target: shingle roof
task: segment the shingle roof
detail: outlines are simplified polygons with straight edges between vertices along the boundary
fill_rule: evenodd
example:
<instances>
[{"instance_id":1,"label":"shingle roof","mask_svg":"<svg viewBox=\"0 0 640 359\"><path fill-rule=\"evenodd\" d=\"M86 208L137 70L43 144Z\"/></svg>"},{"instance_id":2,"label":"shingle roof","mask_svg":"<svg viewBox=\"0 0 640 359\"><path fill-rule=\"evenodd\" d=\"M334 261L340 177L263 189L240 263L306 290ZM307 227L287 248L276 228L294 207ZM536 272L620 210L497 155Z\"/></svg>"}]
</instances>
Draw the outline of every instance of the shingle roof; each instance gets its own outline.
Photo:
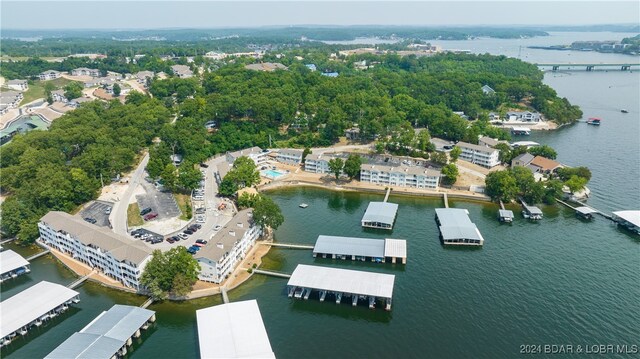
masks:
<instances>
[{"instance_id":1,"label":"shingle roof","mask_svg":"<svg viewBox=\"0 0 640 359\"><path fill-rule=\"evenodd\" d=\"M550 159L540 156L535 156L533 160L530 163L530 165L533 165L542 169L546 171L547 170L552 170L554 169L562 166L560 163Z\"/></svg>"},{"instance_id":2,"label":"shingle roof","mask_svg":"<svg viewBox=\"0 0 640 359\"><path fill-rule=\"evenodd\" d=\"M242 238L253 223L252 209L246 209L239 212L222 228L217 232L205 246L194 255L195 258L205 258L217 262L227 253L232 249L236 242ZM221 248L217 245L219 244L223 247Z\"/></svg>"}]
</instances>

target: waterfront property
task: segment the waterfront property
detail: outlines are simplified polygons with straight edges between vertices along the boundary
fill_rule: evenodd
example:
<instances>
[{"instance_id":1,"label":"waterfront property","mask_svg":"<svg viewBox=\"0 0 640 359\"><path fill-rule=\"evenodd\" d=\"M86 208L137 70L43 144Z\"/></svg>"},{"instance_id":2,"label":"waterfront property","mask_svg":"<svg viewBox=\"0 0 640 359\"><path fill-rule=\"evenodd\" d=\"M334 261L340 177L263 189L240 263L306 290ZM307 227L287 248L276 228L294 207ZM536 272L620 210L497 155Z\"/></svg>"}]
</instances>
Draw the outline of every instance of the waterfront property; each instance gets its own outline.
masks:
<instances>
[{"instance_id":1,"label":"waterfront property","mask_svg":"<svg viewBox=\"0 0 640 359\"><path fill-rule=\"evenodd\" d=\"M628 229L633 232L640 235L640 210L627 210L623 211L619 211L613 212L612 219L616 222L621 226Z\"/></svg>"},{"instance_id":2,"label":"waterfront property","mask_svg":"<svg viewBox=\"0 0 640 359\"><path fill-rule=\"evenodd\" d=\"M499 220L502 222L510 223L512 222L514 218L514 214L513 211L500 209L499 212Z\"/></svg>"},{"instance_id":3,"label":"waterfront property","mask_svg":"<svg viewBox=\"0 0 640 359\"><path fill-rule=\"evenodd\" d=\"M198 337L201 359L220 358L275 358L261 314L256 300L248 300L204 308L196 311Z\"/></svg>"},{"instance_id":4,"label":"waterfront property","mask_svg":"<svg viewBox=\"0 0 640 359\"><path fill-rule=\"evenodd\" d=\"M101 271L105 275L121 282L124 286L139 290L141 286L139 282L144 268L151 257L151 250L145 245L113 232L109 229L90 224L82 219L64 212L52 211L42 217L38 225L41 241L46 245L64 253L71 255L74 259Z\"/></svg>"},{"instance_id":5,"label":"waterfront property","mask_svg":"<svg viewBox=\"0 0 640 359\"><path fill-rule=\"evenodd\" d=\"M511 130L512 135L523 135L527 136L530 135L531 131L530 128L524 127L513 127Z\"/></svg>"},{"instance_id":6,"label":"waterfront property","mask_svg":"<svg viewBox=\"0 0 640 359\"><path fill-rule=\"evenodd\" d=\"M506 113L506 121L531 122L540 122L544 120L541 114L537 112L523 111L511 111Z\"/></svg>"},{"instance_id":7,"label":"waterfront property","mask_svg":"<svg viewBox=\"0 0 640 359\"><path fill-rule=\"evenodd\" d=\"M543 213L540 208L539 208L535 206L531 206L522 201L522 206L523 208L522 213L524 218L534 220L541 220L543 217Z\"/></svg>"},{"instance_id":8,"label":"waterfront property","mask_svg":"<svg viewBox=\"0 0 640 359\"><path fill-rule=\"evenodd\" d=\"M102 313L80 331L75 333L45 357L45 359L69 359L82 358L105 359L124 357L127 353L127 347L133 343L133 338L140 338L142 329L147 329L155 320L155 312L150 310L132 306L120 305L115 305L110 309Z\"/></svg>"},{"instance_id":9,"label":"waterfront property","mask_svg":"<svg viewBox=\"0 0 640 359\"><path fill-rule=\"evenodd\" d=\"M265 164L268 159L269 150L263 150L259 147L255 146L250 148L237 151L231 152L226 153L225 158L229 164L233 164L237 158L244 156L249 158L253 160L255 164L259 167Z\"/></svg>"},{"instance_id":10,"label":"waterfront property","mask_svg":"<svg viewBox=\"0 0 640 359\"><path fill-rule=\"evenodd\" d=\"M398 205L394 203L382 202L370 202L361 221L362 227L382 229L387 229L391 230L393 227L397 213Z\"/></svg>"},{"instance_id":11,"label":"waterfront property","mask_svg":"<svg viewBox=\"0 0 640 359\"><path fill-rule=\"evenodd\" d=\"M329 160L338 157L334 155L316 154L308 154L305 160L304 166L304 170L308 172L315 173L323 174L331 172L329 168Z\"/></svg>"},{"instance_id":12,"label":"waterfront property","mask_svg":"<svg viewBox=\"0 0 640 359\"><path fill-rule=\"evenodd\" d=\"M440 208L435 209L436 215L436 221L439 227L441 241L446 245L469 245L482 246L484 241L483 237L474 223L469 219L468 210L464 209L450 208Z\"/></svg>"},{"instance_id":13,"label":"waterfront property","mask_svg":"<svg viewBox=\"0 0 640 359\"><path fill-rule=\"evenodd\" d=\"M17 276L31 272L30 271L29 262L21 256L15 252L11 250L7 250L0 252L0 283L8 279L17 277Z\"/></svg>"},{"instance_id":14,"label":"waterfront property","mask_svg":"<svg viewBox=\"0 0 640 359\"><path fill-rule=\"evenodd\" d=\"M556 171L557 169L562 167L562 164L556 161L540 156L535 156L528 166L534 173L549 174Z\"/></svg>"},{"instance_id":15,"label":"waterfront property","mask_svg":"<svg viewBox=\"0 0 640 359\"><path fill-rule=\"evenodd\" d=\"M200 280L219 284L225 280L233 271L235 267L244 257L249 250L255 243L261 232L260 227L255 224L253 220L252 209L246 209L239 212L221 229L210 239L208 244L203 247L194 256L199 263L201 268L199 275Z\"/></svg>"},{"instance_id":16,"label":"waterfront property","mask_svg":"<svg viewBox=\"0 0 640 359\"><path fill-rule=\"evenodd\" d=\"M282 149L278 151L276 159L280 162L283 163L296 166L299 165L302 161L303 150L295 149Z\"/></svg>"},{"instance_id":17,"label":"waterfront property","mask_svg":"<svg viewBox=\"0 0 640 359\"><path fill-rule=\"evenodd\" d=\"M79 293L62 285L57 284L45 281L40 282L5 300L0 303L0 336L2 339L2 346L8 345L18 335L26 335L29 329L41 326L43 322L58 315L68 309L69 305L79 302Z\"/></svg>"},{"instance_id":18,"label":"waterfront property","mask_svg":"<svg viewBox=\"0 0 640 359\"><path fill-rule=\"evenodd\" d=\"M598 211L593 209L593 208L585 206L575 207L576 214L578 217L590 220L594 218L594 214L598 213Z\"/></svg>"},{"instance_id":19,"label":"waterfront property","mask_svg":"<svg viewBox=\"0 0 640 359\"><path fill-rule=\"evenodd\" d=\"M388 259L394 264L399 258L403 264L406 264L407 253L405 240L395 239L376 239L349 237L319 235L313 250L313 257L321 256L325 258L329 257L334 259L338 258L364 261L369 260L373 262L383 262Z\"/></svg>"},{"instance_id":20,"label":"waterfront property","mask_svg":"<svg viewBox=\"0 0 640 359\"><path fill-rule=\"evenodd\" d=\"M351 297L352 306L356 306L360 299L367 300L370 308L375 308L376 301L380 299L384 301L386 311L391 309L393 291L395 276L387 274L306 265L301 264L296 267L287 284L289 298L301 298L308 299L312 291L318 291L320 301L324 301L328 293L334 295L336 304L340 303L343 297Z\"/></svg>"},{"instance_id":21,"label":"waterfront property","mask_svg":"<svg viewBox=\"0 0 640 359\"><path fill-rule=\"evenodd\" d=\"M360 182L382 185L388 185L416 188L433 189L438 188L441 172L436 170L430 169L420 166L410 166L402 165L394 166L371 164L362 164L360 172Z\"/></svg>"},{"instance_id":22,"label":"waterfront property","mask_svg":"<svg viewBox=\"0 0 640 359\"><path fill-rule=\"evenodd\" d=\"M511 162L511 166L514 167L518 166L523 167L528 167L532 160L533 162L534 156L527 152L521 154L514 158Z\"/></svg>"},{"instance_id":23,"label":"waterfront property","mask_svg":"<svg viewBox=\"0 0 640 359\"><path fill-rule=\"evenodd\" d=\"M461 141L456 144L462 151L460 155L460 159L488 168L492 168L500 163L499 158L499 150L489 147L467 143Z\"/></svg>"}]
</instances>

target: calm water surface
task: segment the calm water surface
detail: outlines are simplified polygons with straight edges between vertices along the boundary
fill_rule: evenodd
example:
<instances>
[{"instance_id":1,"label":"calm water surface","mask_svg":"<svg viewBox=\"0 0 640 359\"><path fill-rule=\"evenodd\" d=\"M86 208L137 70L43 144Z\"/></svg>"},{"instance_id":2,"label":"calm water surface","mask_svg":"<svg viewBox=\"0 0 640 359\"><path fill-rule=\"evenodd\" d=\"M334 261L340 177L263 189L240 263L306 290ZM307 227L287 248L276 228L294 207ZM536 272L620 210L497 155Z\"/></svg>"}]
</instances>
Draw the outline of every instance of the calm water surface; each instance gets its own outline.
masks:
<instances>
[{"instance_id":1,"label":"calm water surface","mask_svg":"<svg viewBox=\"0 0 640 359\"><path fill-rule=\"evenodd\" d=\"M377 264L312 258L310 251L275 249L264 259L268 268L290 272L300 263L384 272L396 275L392 312L317 301L294 301L285 296L285 279L256 276L240 288L229 293L232 301L257 298L274 352L280 358L335 357L432 357L497 358L518 356L521 344L639 344L640 330L640 240L600 217L592 222L579 221L570 210L560 207L544 207L545 219L536 224L517 218L513 225L501 225L496 219L496 205L453 201L454 207L467 208L486 240L483 249L451 249L440 246L433 208L441 207L441 201L392 196L390 200L401 205L393 233L362 230L358 223L369 201L380 200L382 196L352 193L346 194L314 189L289 189L268 194L282 207L287 222L275 233L277 241L313 244L318 234L408 239L408 265ZM580 123L552 132L534 133L529 139L557 148L560 162L591 167L593 174L589 203L604 211L640 208L640 98L638 74L616 72L547 74L544 81L564 97L581 106L586 117L598 116L604 119L599 128ZM90 282L80 286L81 304L51 325L34 331L1 353L6 358L41 358L114 303L139 305L145 298L105 289ZM157 312L157 324L143 337L143 345L136 345L131 358L192 358L198 356L195 310L222 303L218 296L184 303L161 303L149 307ZM554 37L519 40L483 40L441 44L445 47L518 56L520 46L562 44L578 40L619 39L626 34L594 33L560 33ZM34 261L31 273L1 286L3 300L43 279L68 285L75 277L47 255ZM622 60L622 55L587 53L568 55L564 52L523 49L521 54L524 61L561 61L570 56L588 56L602 62ZM303 202L310 204L306 210L297 207ZM16 249L27 256L29 249ZM629 109L629 114L620 113L621 108Z\"/></svg>"}]
</instances>

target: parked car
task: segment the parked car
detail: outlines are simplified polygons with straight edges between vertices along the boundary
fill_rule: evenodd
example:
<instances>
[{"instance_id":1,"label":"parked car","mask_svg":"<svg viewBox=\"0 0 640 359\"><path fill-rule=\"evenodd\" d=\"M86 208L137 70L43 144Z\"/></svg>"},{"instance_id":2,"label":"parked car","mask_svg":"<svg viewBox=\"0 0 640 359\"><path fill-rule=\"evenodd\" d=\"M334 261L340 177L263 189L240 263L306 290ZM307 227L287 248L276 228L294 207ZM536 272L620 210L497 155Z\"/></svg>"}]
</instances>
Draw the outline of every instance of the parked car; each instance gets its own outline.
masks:
<instances>
[{"instance_id":1,"label":"parked car","mask_svg":"<svg viewBox=\"0 0 640 359\"><path fill-rule=\"evenodd\" d=\"M189 235L191 235L195 232L188 229L186 230L184 230L183 233Z\"/></svg>"},{"instance_id":2,"label":"parked car","mask_svg":"<svg viewBox=\"0 0 640 359\"><path fill-rule=\"evenodd\" d=\"M187 249L187 252L191 254L192 255L194 255L198 252L195 250L191 249Z\"/></svg>"},{"instance_id":3,"label":"parked car","mask_svg":"<svg viewBox=\"0 0 640 359\"><path fill-rule=\"evenodd\" d=\"M204 245L208 243L207 241L202 239L199 239L194 242L198 244L202 244Z\"/></svg>"},{"instance_id":4,"label":"parked car","mask_svg":"<svg viewBox=\"0 0 640 359\"><path fill-rule=\"evenodd\" d=\"M143 217L145 221L148 221L153 219L157 217L159 215L156 213L149 213Z\"/></svg>"},{"instance_id":5,"label":"parked car","mask_svg":"<svg viewBox=\"0 0 640 359\"><path fill-rule=\"evenodd\" d=\"M204 168L208 168L209 166L208 165L204 163L200 163L200 166Z\"/></svg>"},{"instance_id":6,"label":"parked car","mask_svg":"<svg viewBox=\"0 0 640 359\"><path fill-rule=\"evenodd\" d=\"M199 251L200 249L200 247L195 245L192 246L188 248L194 250L196 251Z\"/></svg>"},{"instance_id":7,"label":"parked car","mask_svg":"<svg viewBox=\"0 0 640 359\"><path fill-rule=\"evenodd\" d=\"M222 228L221 225L216 225L213 227L213 231L214 230L216 231L221 229Z\"/></svg>"},{"instance_id":8,"label":"parked car","mask_svg":"<svg viewBox=\"0 0 640 359\"><path fill-rule=\"evenodd\" d=\"M176 241L172 238L174 237L169 237L171 238L167 238L166 241L167 242L171 244L172 244Z\"/></svg>"},{"instance_id":9,"label":"parked car","mask_svg":"<svg viewBox=\"0 0 640 359\"><path fill-rule=\"evenodd\" d=\"M179 237L184 240L186 240L188 237L188 235L184 233L180 233L179 235L178 233L178 237Z\"/></svg>"},{"instance_id":10,"label":"parked car","mask_svg":"<svg viewBox=\"0 0 640 359\"><path fill-rule=\"evenodd\" d=\"M112 209L112 207L108 207L105 211L105 214L109 215L111 213Z\"/></svg>"},{"instance_id":11,"label":"parked car","mask_svg":"<svg viewBox=\"0 0 640 359\"><path fill-rule=\"evenodd\" d=\"M86 217L83 219L89 223L95 224L97 221L96 219L88 217Z\"/></svg>"},{"instance_id":12,"label":"parked car","mask_svg":"<svg viewBox=\"0 0 640 359\"><path fill-rule=\"evenodd\" d=\"M202 228L201 227L201 225L199 224L194 224L193 226L197 228L198 229Z\"/></svg>"},{"instance_id":13,"label":"parked car","mask_svg":"<svg viewBox=\"0 0 640 359\"><path fill-rule=\"evenodd\" d=\"M143 216L151 212L152 212L152 208L148 207L145 208L140 211L140 215Z\"/></svg>"}]
</instances>

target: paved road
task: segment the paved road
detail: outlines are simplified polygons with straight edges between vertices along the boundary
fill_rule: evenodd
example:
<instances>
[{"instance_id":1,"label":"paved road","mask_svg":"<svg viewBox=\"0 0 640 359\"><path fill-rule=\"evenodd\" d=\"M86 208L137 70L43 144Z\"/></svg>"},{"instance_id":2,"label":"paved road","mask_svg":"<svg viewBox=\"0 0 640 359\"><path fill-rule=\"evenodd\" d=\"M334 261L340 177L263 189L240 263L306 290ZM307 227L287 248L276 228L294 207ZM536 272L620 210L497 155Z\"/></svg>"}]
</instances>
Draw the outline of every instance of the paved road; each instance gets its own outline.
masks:
<instances>
[{"instance_id":1,"label":"paved road","mask_svg":"<svg viewBox=\"0 0 640 359\"><path fill-rule=\"evenodd\" d=\"M127 208L135 189L142 179L145 172L144 171L149 160L149 155L146 153L142 160L130 178L129 182L129 186L119 201L114 204L110 218L114 232L117 233L126 235L128 230L127 225Z\"/></svg>"}]
</instances>

